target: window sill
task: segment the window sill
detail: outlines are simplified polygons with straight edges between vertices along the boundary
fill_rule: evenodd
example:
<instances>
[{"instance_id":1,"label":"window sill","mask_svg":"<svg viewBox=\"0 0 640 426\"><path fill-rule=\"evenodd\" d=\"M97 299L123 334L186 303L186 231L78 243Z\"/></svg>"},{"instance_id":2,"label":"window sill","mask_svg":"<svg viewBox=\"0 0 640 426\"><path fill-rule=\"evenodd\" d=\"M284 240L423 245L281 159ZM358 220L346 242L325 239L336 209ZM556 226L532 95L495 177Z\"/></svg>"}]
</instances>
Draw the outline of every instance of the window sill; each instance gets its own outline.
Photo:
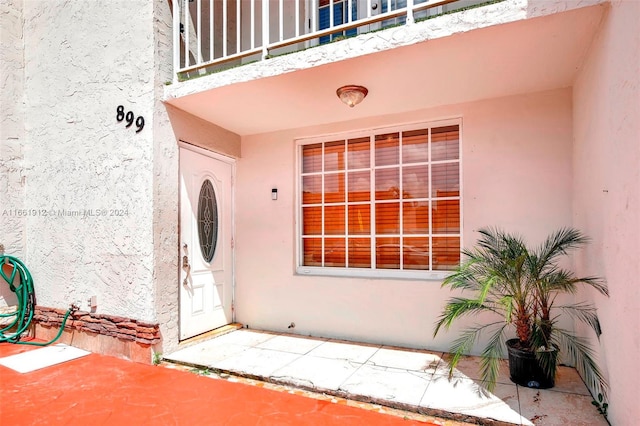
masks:
<instances>
[{"instance_id":1,"label":"window sill","mask_svg":"<svg viewBox=\"0 0 640 426\"><path fill-rule=\"evenodd\" d=\"M351 268L349 269L299 266L296 269L296 274L303 276L317 276L334 277L357 278L391 279L406 280L442 281L452 273L451 271L430 271L384 270L380 269L378 270Z\"/></svg>"}]
</instances>

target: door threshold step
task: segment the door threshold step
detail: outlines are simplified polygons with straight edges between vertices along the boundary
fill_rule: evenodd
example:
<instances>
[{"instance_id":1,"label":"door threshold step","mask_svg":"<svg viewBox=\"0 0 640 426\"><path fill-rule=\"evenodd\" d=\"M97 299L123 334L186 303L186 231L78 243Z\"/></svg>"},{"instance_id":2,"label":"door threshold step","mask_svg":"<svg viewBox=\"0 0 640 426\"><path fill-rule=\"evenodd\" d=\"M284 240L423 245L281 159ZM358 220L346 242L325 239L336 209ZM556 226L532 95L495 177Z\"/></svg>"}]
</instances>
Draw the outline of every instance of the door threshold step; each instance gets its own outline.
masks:
<instances>
[{"instance_id":1,"label":"door threshold step","mask_svg":"<svg viewBox=\"0 0 640 426\"><path fill-rule=\"evenodd\" d=\"M243 325L239 323L233 323L226 325L204 333L195 336L181 341L179 342L178 347L185 347L197 343L221 336L236 330L243 328Z\"/></svg>"}]
</instances>

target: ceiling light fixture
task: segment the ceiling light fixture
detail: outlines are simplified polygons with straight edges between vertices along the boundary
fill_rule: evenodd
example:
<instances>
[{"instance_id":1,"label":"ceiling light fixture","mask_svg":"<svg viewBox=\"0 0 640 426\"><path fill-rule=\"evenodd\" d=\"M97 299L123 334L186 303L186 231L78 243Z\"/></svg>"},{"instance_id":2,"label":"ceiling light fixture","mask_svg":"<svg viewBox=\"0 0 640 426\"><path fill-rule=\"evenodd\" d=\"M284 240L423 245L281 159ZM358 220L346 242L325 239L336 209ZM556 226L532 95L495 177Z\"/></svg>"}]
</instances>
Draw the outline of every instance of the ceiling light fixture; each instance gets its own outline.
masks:
<instances>
[{"instance_id":1,"label":"ceiling light fixture","mask_svg":"<svg viewBox=\"0 0 640 426\"><path fill-rule=\"evenodd\" d=\"M338 88L336 92L341 101L350 107L353 107L358 104L366 97L368 93L368 89L362 86L356 85L348 85Z\"/></svg>"}]
</instances>

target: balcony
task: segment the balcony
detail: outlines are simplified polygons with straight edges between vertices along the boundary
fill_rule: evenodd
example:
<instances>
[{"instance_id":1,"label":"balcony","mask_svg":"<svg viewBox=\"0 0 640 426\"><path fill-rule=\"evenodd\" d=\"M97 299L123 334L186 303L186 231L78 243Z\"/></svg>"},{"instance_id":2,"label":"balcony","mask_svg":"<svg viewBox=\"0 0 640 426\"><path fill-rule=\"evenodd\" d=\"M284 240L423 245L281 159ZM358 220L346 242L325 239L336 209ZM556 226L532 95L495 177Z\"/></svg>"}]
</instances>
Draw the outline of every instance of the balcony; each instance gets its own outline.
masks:
<instances>
[{"instance_id":1,"label":"balcony","mask_svg":"<svg viewBox=\"0 0 640 426\"><path fill-rule=\"evenodd\" d=\"M336 123L396 114L395 123L407 112L468 102L570 87L606 10L607 0L503 0L499 1L369 0L217 0L210 3L206 0L177 0L173 3L175 82L165 87L164 102L241 136ZM345 108L336 97L335 90L344 84L360 84L370 89L367 99L355 108Z\"/></svg>"},{"instance_id":2,"label":"balcony","mask_svg":"<svg viewBox=\"0 0 640 426\"><path fill-rule=\"evenodd\" d=\"M209 72L269 58L369 32L400 25L409 24L442 14L487 3L487 0L216 0L175 0L172 5L173 9L174 68L176 80L183 80Z\"/></svg>"}]
</instances>

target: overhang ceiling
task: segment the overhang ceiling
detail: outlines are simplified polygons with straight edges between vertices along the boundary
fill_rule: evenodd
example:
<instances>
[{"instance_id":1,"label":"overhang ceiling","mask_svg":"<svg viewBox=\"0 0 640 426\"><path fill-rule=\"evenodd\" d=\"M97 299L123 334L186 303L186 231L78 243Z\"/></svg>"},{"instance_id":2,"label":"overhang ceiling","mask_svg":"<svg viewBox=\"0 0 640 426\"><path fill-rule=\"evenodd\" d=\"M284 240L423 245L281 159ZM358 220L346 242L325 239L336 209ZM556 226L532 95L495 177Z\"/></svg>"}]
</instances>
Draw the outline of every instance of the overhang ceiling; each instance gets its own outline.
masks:
<instances>
[{"instance_id":1,"label":"overhang ceiling","mask_svg":"<svg viewBox=\"0 0 640 426\"><path fill-rule=\"evenodd\" d=\"M547 90L571 86L602 19L604 6L592 6L547 16L483 28L302 70L219 87L165 101L181 109L240 135L245 135L345 121L366 117L397 113L431 107ZM359 105L351 109L340 102L335 93L337 88L346 84L359 84L369 88L369 96ZM238 72L242 67L227 72Z\"/></svg>"}]
</instances>

